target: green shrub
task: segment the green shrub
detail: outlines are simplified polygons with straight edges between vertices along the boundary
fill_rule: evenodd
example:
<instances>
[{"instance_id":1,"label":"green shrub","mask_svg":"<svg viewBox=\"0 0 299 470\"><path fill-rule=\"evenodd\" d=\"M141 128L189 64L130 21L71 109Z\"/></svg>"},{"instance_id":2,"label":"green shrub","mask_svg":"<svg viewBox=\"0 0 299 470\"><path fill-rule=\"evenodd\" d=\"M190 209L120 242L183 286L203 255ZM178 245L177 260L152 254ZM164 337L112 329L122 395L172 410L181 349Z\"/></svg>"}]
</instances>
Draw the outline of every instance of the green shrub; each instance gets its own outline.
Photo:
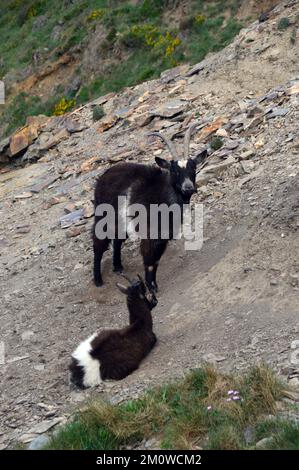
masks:
<instances>
[{"instance_id":1,"label":"green shrub","mask_svg":"<svg viewBox=\"0 0 299 470\"><path fill-rule=\"evenodd\" d=\"M101 106L98 105L93 108L93 120L96 121L97 121L103 118L105 114L104 110L102 106Z\"/></svg>"},{"instance_id":2,"label":"green shrub","mask_svg":"<svg viewBox=\"0 0 299 470\"><path fill-rule=\"evenodd\" d=\"M211 148L215 151L219 149L223 146L223 142L221 138L217 137L213 137L213 138L210 144Z\"/></svg>"},{"instance_id":3,"label":"green shrub","mask_svg":"<svg viewBox=\"0 0 299 470\"><path fill-rule=\"evenodd\" d=\"M280 19L277 25L277 29L279 30L283 30L287 29L290 25L291 24L289 18L285 17L284 17Z\"/></svg>"}]
</instances>

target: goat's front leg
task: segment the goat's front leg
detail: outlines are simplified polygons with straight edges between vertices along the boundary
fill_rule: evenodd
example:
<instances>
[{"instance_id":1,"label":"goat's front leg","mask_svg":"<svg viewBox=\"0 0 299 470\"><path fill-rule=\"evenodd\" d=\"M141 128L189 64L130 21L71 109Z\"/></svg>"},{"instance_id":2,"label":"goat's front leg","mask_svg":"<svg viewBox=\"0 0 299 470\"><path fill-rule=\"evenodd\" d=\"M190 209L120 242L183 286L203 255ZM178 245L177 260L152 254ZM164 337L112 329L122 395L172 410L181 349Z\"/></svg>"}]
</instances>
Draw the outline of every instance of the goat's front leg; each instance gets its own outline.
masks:
<instances>
[{"instance_id":1,"label":"goat's front leg","mask_svg":"<svg viewBox=\"0 0 299 470\"><path fill-rule=\"evenodd\" d=\"M153 240L143 239L141 242L141 253L143 257L144 266L145 270L145 279L147 284L149 288L157 292L158 288L156 280L156 274L160 258L163 254L167 246L168 240Z\"/></svg>"},{"instance_id":2,"label":"goat's front leg","mask_svg":"<svg viewBox=\"0 0 299 470\"><path fill-rule=\"evenodd\" d=\"M122 273L123 269L123 267L121 261L121 247L123 242L124 241L120 239L117 239L113 240L113 268L114 272Z\"/></svg>"}]
</instances>

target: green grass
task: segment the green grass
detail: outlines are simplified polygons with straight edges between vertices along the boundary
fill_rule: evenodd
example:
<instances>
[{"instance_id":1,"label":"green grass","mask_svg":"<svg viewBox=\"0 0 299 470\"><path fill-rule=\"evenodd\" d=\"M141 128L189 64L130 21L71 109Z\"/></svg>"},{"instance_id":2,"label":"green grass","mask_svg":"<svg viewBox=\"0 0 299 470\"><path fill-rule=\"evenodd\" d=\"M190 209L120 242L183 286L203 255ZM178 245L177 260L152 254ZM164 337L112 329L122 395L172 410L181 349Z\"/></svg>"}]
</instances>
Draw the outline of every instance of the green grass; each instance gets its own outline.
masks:
<instances>
[{"instance_id":1,"label":"green grass","mask_svg":"<svg viewBox=\"0 0 299 470\"><path fill-rule=\"evenodd\" d=\"M282 419L277 416L276 403L284 397L284 386L266 366L255 366L244 376L221 374L209 365L186 374L185 378L162 386L147 392L141 398L118 405L112 405L100 400L89 403L77 413L73 420L54 435L46 449L90 449L111 450L138 443L145 439L155 437L160 444L161 449L194 449L198 448L211 449L254 449L256 442L265 437L273 437L271 444L272 448L291 449L299 448L298 426L293 421ZM245 440L244 431L250 426L253 430L253 441L248 445ZM237 391L238 400L229 400L231 390ZM275 417L270 421L265 418L270 414Z\"/></svg>"},{"instance_id":2,"label":"green grass","mask_svg":"<svg viewBox=\"0 0 299 470\"><path fill-rule=\"evenodd\" d=\"M144 57L143 51L139 51L129 57L126 63L126 67L121 63L106 68L105 73L101 76L98 77L89 84L81 88L78 97L78 103L82 103L113 91L118 91L126 87L135 85L143 81L157 78L164 68L162 65L157 69L151 59L151 55Z\"/></svg>"},{"instance_id":3,"label":"green grass","mask_svg":"<svg viewBox=\"0 0 299 470\"><path fill-rule=\"evenodd\" d=\"M103 63L107 63L101 73L91 79L89 75L84 76L84 69L79 67L77 72L83 84L76 97L76 103L81 104L106 93L119 90L159 76L162 71L182 63L195 63L201 61L209 51L217 51L226 46L241 29L242 23L233 19L238 5L236 0L215 1L211 2L190 0L190 11L186 18L182 18L177 28L169 26L167 22L169 3L165 0L145 0L134 5L126 1L90 0L80 0L74 4L67 2L62 9L60 0L7 0L0 11L0 79L8 72L18 80L21 75L20 70L31 67L34 72L33 53L38 51L42 62L47 60L54 61L61 55L78 44L83 44L100 23L106 36L100 45ZM9 88L7 94L8 102L0 119L0 127L6 127L5 131L6 135L25 123L26 115L36 112L42 112L49 115L53 112L54 106L63 96L67 99L75 97L67 95L66 90L61 90L58 95L41 99L35 96L27 99L27 108L23 107L23 96L18 96L13 102L9 98ZM39 30L33 27L39 16L45 14L45 20ZM59 23L61 28L61 37L54 37L52 31ZM223 9L231 13L231 17L225 22L223 15Z\"/></svg>"},{"instance_id":4,"label":"green grass","mask_svg":"<svg viewBox=\"0 0 299 470\"><path fill-rule=\"evenodd\" d=\"M18 127L24 124L27 116L30 116L42 114L47 115L51 115L54 109L57 97L49 98L45 103L37 96L30 96L25 93L21 93L12 100L9 106L6 107L5 113L3 117L8 124L6 130L6 134L10 134ZM0 117L0 125L1 123L1 115Z\"/></svg>"},{"instance_id":5,"label":"green grass","mask_svg":"<svg viewBox=\"0 0 299 470\"><path fill-rule=\"evenodd\" d=\"M74 422L69 425L63 430L60 432L58 436L53 438L50 447L58 450L69 449L107 450L108 449L113 450L117 449L117 438L104 426L102 426L98 423L93 423L91 419L86 423L83 417L81 417L74 420Z\"/></svg>"},{"instance_id":6,"label":"green grass","mask_svg":"<svg viewBox=\"0 0 299 470\"><path fill-rule=\"evenodd\" d=\"M265 449L272 450L299 450L299 424L294 422L289 421L285 419L277 418L273 418L275 419L261 421L257 426L256 433L256 438L261 439L271 436L271 440L267 445L266 443ZM299 409L297 409L297 414L299 411Z\"/></svg>"}]
</instances>

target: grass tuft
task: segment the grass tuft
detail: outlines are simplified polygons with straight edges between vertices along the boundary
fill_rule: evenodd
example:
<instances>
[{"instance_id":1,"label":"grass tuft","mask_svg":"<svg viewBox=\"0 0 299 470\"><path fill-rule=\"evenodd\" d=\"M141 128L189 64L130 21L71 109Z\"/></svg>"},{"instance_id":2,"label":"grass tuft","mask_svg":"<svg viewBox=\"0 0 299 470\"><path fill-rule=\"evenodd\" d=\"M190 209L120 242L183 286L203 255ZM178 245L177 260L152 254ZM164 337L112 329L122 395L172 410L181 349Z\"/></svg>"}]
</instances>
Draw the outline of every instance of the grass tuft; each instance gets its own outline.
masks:
<instances>
[{"instance_id":1,"label":"grass tuft","mask_svg":"<svg viewBox=\"0 0 299 470\"><path fill-rule=\"evenodd\" d=\"M93 108L93 120L96 121L97 121L103 118L105 114L104 110L102 106L101 106L98 105Z\"/></svg>"},{"instance_id":2,"label":"grass tuft","mask_svg":"<svg viewBox=\"0 0 299 470\"><path fill-rule=\"evenodd\" d=\"M249 422L257 418L257 416L263 413L269 413L273 414L276 413L276 403L283 395L284 386L266 365L259 366L253 367L248 375L247 375L243 385L244 395L244 418Z\"/></svg>"},{"instance_id":3,"label":"grass tuft","mask_svg":"<svg viewBox=\"0 0 299 470\"><path fill-rule=\"evenodd\" d=\"M291 23L288 17L284 17L280 19L277 25L277 29L281 31L287 29L290 25Z\"/></svg>"},{"instance_id":4,"label":"grass tuft","mask_svg":"<svg viewBox=\"0 0 299 470\"><path fill-rule=\"evenodd\" d=\"M223 146L223 140L221 138L217 137L213 137L210 144L211 148L215 151L219 149Z\"/></svg>"},{"instance_id":5,"label":"grass tuft","mask_svg":"<svg viewBox=\"0 0 299 470\"><path fill-rule=\"evenodd\" d=\"M269 434L274 437L272 442L275 448L298 448L298 426L291 421L276 418L273 422L266 421L266 416L276 414L276 401L283 398L283 385L267 367L262 365L251 368L247 374L242 376L219 373L213 366L207 365L203 367L189 372L184 379L175 381L148 391L141 398L117 405L113 405L98 400L86 405L76 416L74 420L53 437L47 448L54 449L90 449L111 450L137 444L146 439L154 437L160 442L160 447L164 449L244 449L255 448L255 443ZM249 426L254 430L255 440L249 445L245 442L244 433Z\"/></svg>"},{"instance_id":6,"label":"grass tuft","mask_svg":"<svg viewBox=\"0 0 299 470\"><path fill-rule=\"evenodd\" d=\"M292 421L285 419L279 418L275 418L270 420L263 420L258 423L256 430L256 439L260 440L264 438L272 437L268 444L264 447L269 450L299 450L299 426L298 421ZM297 412L298 414L299 409L298 407Z\"/></svg>"}]
</instances>

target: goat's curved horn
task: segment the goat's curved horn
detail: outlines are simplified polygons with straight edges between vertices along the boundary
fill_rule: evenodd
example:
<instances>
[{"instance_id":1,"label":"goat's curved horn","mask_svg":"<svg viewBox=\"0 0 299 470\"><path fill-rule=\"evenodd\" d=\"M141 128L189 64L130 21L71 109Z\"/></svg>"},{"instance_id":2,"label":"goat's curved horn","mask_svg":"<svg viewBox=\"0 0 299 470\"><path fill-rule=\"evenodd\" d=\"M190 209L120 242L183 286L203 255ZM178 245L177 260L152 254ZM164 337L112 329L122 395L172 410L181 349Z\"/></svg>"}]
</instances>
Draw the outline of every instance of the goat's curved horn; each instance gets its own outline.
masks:
<instances>
[{"instance_id":1,"label":"goat's curved horn","mask_svg":"<svg viewBox=\"0 0 299 470\"><path fill-rule=\"evenodd\" d=\"M143 279L142 279L141 275L137 274L138 279L143 283L144 283Z\"/></svg>"},{"instance_id":2,"label":"goat's curved horn","mask_svg":"<svg viewBox=\"0 0 299 470\"><path fill-rule=\"evenodd\" d=\"M190 141L192 134L198 123L193 123L191 124L190 124L186 132L184 139L184 159L188 159L189 155L189 149Z\"/></svg>"},{"instance_id":3,"label":"goat's curved horn","mask_svg":"<svg viewBox=\"0 0 299 470\"><path fill-rule=\"evenodd\" d=\"M170 152L170 153L175 160L178 160L178 155L176 150L175 147L172 142L160 133L158 132L151 132L153 133L149 133L148 136L153 136L160 137L164 142L167 146Z\"/></svg>"},{"instance_id":4,"label":"goat's curved horn","mask_svg":"<svg viewBox=\"0 0 299 470\"><path fill-rule=\"evenodd\" d=\"M121 276L125 278L131 285L132 283L132 282L129 277L122 273L121 272Z\"/></svg>"}]
</instances>

